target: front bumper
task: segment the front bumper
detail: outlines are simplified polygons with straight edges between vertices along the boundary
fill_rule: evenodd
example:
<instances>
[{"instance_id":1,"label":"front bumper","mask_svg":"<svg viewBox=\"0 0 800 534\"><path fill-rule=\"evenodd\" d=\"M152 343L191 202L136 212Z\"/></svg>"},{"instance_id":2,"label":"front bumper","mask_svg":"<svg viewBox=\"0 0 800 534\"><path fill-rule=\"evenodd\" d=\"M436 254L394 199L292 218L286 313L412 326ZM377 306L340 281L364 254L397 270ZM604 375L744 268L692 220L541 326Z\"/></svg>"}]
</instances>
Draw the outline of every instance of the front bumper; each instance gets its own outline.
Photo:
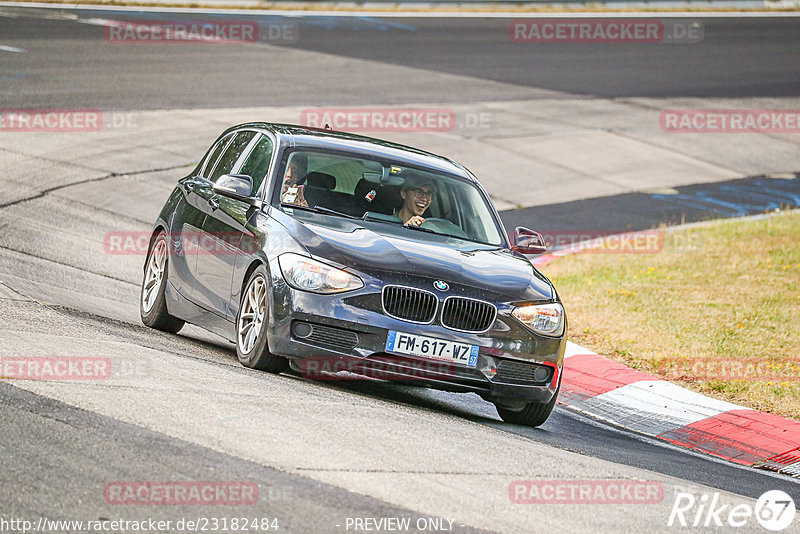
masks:
<instances>
[{"instance_id":1,"label":"front bumper","mask_svg":"<svg viewBox=\"0 0 800 534\"><path fill-rule=\"evenodd\" d=\"M436 324L421 325L390 317L380 311L380 291L368 286L359 291L336 295L321 295L293 290L278 276L273 278L271 316L268 338L271 353L290 358L301 373L311 378L328 379L341 375L357 375L457 392L473 392L488 400L517 401L545 403L551 401L559 386L565 347L565 336L554 338L535 335L500 309L494 327L487 332L478 334L455 331ZM390 330L420 335L479 346L477 366L473 368L460 364L386 352L386 340Z\"/></svg>"}]
</instances>

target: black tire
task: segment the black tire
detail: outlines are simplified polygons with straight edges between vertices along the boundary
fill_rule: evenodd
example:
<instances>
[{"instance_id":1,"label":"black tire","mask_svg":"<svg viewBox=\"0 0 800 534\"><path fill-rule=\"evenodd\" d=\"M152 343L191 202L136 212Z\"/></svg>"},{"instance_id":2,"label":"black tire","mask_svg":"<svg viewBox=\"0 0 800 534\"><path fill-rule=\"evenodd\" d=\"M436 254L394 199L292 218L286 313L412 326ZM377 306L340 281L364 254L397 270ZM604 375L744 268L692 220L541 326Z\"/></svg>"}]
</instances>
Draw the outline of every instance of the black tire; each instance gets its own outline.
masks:
<instances>
[{"instance_id":1,"label":"black tire","mask_svg":"<svg viewBox=\"0 0 800 534\"><path fill-rule=\"evenodd\" d=\"M494 404L499 415L504 422L526 426L537 427L543 424L549 417L557 401L558 392L557 390L551 401L547 403L542 403L532 402L526 403L522 409L518 411L505 408L497 404Z\"/></svg>"},{"instance_id":2,"label":"black tire","mask_svg":"<svg viewBox=\"0 0 800 534\"><path fill-rule=\"evenodd\" d=\"M169 246L165 233L161 230L156 236L147 256L139 300L141 321L148 327L170 333L176 333L181 330L185 322L169 314L167 309L165 293L167 278L169 256L168 252ZM154 271L150 268L160 263L161 275L153 279ZM163 253L163 263L153 256Z\"/></svg>"},{"instance_id":3,"label":"black tire","mask_svg":"<svg viewBox=\"0 0 800 534\"><path fill-rule=\"evenodd\" d=\"M268 347L267 332L269 321L269 313L268 276L265 268L262 264L252 272L245 285L237 315L235 326L237 358L243 366L276 374L289 369L288 359L271 354ZM263 289L263 307L261 319L256 325L252 325L244 331L244 321L248 321L253 307L253 300L246 301L250 296L251 290L256 291L256 283ZM248 339L247 334L254 335L256 339ZM257 297L258 303L261 303L261 298ZM255 334L249 334L252 330ZM254 318L251 323L257 319Z\"/></svg>"}]
</instances>

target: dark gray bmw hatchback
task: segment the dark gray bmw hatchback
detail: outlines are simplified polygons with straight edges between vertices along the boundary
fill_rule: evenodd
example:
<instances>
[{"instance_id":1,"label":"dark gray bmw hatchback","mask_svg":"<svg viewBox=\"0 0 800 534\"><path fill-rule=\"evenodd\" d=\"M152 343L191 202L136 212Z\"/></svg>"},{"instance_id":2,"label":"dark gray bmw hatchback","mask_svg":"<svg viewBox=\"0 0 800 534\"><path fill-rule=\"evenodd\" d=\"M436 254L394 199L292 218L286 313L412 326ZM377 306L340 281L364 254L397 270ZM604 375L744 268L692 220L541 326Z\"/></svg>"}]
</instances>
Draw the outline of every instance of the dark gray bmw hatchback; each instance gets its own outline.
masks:
<instances>
[{"instance_id":1,"label":"dark gray bmw hatchback","mask_svg":"<svg viewBox=\"0 0 800 534\"><path fill-rule=\"evenodd\" d=\"M472 392L495 404L502 420L538 427L549 417L557 398L566 342L566 316L554 286L524 255L545 252L540 234L518 227L511 243L485 190L466 168L448 159L405 146L362 136L279 124L247 123L228 129L214 143L190 175L180 180L156 220L145 265L140 302L141 320L149 327L176 333L187 321L234 341L241 364L268 372L296 371L312 379L359 377L406 382L456 392Z\"/></svg>"}]
</instances>

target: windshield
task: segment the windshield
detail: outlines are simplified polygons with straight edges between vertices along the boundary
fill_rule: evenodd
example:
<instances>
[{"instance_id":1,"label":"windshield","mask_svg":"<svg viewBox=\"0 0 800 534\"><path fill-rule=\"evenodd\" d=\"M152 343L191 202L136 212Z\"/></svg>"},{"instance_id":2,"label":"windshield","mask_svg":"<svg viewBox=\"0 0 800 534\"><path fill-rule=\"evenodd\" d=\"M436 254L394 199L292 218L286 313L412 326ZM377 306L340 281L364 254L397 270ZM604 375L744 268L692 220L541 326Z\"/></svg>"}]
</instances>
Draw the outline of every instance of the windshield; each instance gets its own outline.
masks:
<instances>
[{"instance_id":1,"label":"windshield","mask_svg":"<svg viewBox=\"0 0 800 534\"><path fill-rule=\"evenodd\" d=\"M356 156L309 151L294 151L289 156L282 179L278 182L280 202L284 208L300 208L330 215L338 215L405 226L410 230L421 230L495 246L504 246L501 231L483 194L473 183L447 174L385 162L364 159Z\"/></svg>"}]
</instances>

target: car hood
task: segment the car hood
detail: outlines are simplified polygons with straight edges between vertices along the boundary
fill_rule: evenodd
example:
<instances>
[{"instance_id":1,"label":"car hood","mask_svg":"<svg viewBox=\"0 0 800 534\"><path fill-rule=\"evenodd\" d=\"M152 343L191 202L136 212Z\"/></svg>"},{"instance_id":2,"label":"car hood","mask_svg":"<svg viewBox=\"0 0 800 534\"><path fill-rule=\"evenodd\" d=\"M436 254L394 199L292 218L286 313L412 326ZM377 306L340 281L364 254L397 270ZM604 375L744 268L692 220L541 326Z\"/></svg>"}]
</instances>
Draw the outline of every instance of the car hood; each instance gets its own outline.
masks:
<instances>
[{"instance_id":1,"label":"car hood","mask_svg":"<svg viewBox=\"0 0 800 534\"><path fill-rule=\"evenodd\" d=\"M399 234L378 232L365 226L362 222L326 216L325 224L294 221L297 225L292 231L309 253L318 259L331 261L384 280L399 280L405 277L417 279L421 277L445 281L455 288L459 285L475 288L482 292L491 292L496 299L508 302L529 300L534 301L552 300L555 294L549 281L523 256L505 249L500 249L447 237L398 228ZM386 223L373 223L380 226Z\"/></svg>"}]
</instances>

